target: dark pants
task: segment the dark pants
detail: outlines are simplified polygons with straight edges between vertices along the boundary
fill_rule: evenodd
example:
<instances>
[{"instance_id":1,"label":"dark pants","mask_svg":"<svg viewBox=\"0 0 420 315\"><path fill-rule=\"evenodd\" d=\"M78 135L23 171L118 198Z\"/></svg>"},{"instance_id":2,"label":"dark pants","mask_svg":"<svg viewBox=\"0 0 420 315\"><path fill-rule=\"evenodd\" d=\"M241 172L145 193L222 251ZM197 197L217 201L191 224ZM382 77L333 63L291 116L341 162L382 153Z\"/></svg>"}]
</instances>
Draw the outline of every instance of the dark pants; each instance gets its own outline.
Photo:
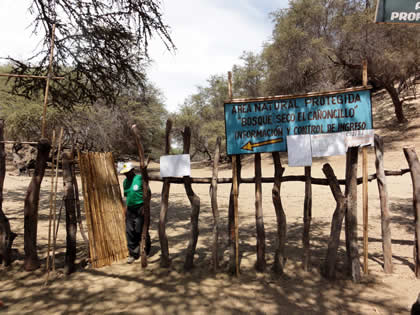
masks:
<instances>
[{"instance_id":1,"label":"dark pants","mask_svg":"<svg viewBox=\"0 0 420 315\"><path fill-rule=\"evenodd\" d=\"M129 255L137 259L139 258L140 254L140 246L141 236L144 224L144 215L140 215L143 210L143 205L132 207L127 207L126 218L126 234L127 244ZM151 241L149 231L147 231L146 240L146 244L145 248L146 254L149 254L151 246Z\"/></svg>"}]
</instances>

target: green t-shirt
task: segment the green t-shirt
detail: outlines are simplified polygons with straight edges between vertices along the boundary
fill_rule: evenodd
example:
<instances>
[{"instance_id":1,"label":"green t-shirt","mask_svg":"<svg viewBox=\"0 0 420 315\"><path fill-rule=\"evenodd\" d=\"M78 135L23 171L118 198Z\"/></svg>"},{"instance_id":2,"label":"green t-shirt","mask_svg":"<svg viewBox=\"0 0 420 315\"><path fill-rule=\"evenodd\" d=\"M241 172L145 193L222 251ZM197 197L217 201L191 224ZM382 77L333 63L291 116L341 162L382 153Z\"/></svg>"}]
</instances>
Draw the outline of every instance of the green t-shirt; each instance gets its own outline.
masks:
<instances>
[{"instance_id":1,"label":"green t-shirt","mask_svg":"<svg viewBox=\"0 0 420 315\"><path fill-rule=\"evenodd\" d=\"M123 184L124 191L124 195L126 198L126 202L128 207L139 205L143 203L143 190L142 179L141 175L136 175L131 179L133 180L124 179Z\"/></svg>"}]
</instances>

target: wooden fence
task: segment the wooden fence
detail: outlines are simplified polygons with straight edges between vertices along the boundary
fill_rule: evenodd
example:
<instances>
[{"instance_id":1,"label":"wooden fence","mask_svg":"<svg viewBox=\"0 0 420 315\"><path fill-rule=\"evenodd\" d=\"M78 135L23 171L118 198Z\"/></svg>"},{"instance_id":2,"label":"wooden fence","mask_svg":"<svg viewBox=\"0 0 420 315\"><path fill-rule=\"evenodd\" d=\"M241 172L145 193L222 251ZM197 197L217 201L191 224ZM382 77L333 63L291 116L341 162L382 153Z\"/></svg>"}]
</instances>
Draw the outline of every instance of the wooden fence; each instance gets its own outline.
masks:
<instances>
[{"instance_id":1,"label":"wooden fence","mask_svg":"<svg viewBox=\"0 0 420 315\"><path fill-rule=\"evenodd\" d=\"M265 270L265 235L261 205L261 183L273 183L272 195L277 221L276 245L273 271L283 273L285 257L286 225L286 217L281 201L281 183L292 181L305 182L305 190L303 224L303 251L302 264L304 269L308 268L310 256L310 233L312 198L312 185L329 185L337 205L332 218L331 228L325 260L321 269L324 276L328 278L334 278L337 259L337 253L342 225L345 218L347 259L349 268L353 281L357 282L361 280L357 233L357 185L363 184L363 177L357 178L358 148L350 148L347 154L346 179L337 179L332 168L328 163L323 166L324 178L316 178L311 176L311 167L304 167L305 175L283 176L284 170L281 164L279 152L272 153L274 165L274 177L261 177L261 157L255 153L255 176L251 178L241 178L241 157L233 159L233 176L229 178L218 178L218 162L220 154L220 139L218 139L213 162L213 177L199 178L186 177L180 178L162 178L147 174L147 166L142 168L142 174L150 181L163 181L161 207L159 222L159 236L162 253L161 258L161 267L168 267L170 262L167 235L165 234L170 184L184 184L189 199L192 207L190 239L184 266L185 271L191 269L199 232L198 223L200 200L191 188L191 184L209 184L213 220L212 269L217 270L220 257L218 257L218 239L220 228L220 221L217 200L217 184L232 184L229 204L229 252L230 260L229 269L232 274L239 274L238 257L237 217L234 212L235 193L239 196L239 184L250 183L255 184L257 245L257 257L256 268L260 271ZM384 156L382 139L375 134L376 173L364 177L369 181L377 180L380 200L384 270L387 274L392 272L392 260L390 218L386 180L386 176L400 176L411 171L413 183L418 176L414 191L414 205L416 232L415 239L416 261L416 274L419 278L419 264L420 258L418 237L419 215L420 181L420 170L416 169L416 159L414 150L404 149L411 168L394 171L384 170L383 163ZM184 129L184 154L189 154L190 134L189 127ZM170 135L172 123L168 121L166 131L166 154L170 153ZM136 141L140 141L139 132L135 128ZM363 245L367 255L367 244ZM237 186L235 191L235 176L237 180ZM340 186L345 186L344 193ZM365 273L367 268L365 259Z\"/></svg>"},{"instance_id":2,"label":"wooden fence","mask_svg":"<svg viewBox=\"0 0 420 315\"><path fill-rule=\"evenodd\" d=\"M220 153L220 138L218 139L214 156L212 178L162 178L155 176L149 176L147 170L148 161L145 159L139 131L133 125L133 130L139 150L140 166L144 181L145 211L145 221L148 227L150 220L150 196L149 181L163 181L161 208L159 222L159 236L161 248L161 266L166 267L170 265L168 242L166 234L166 222L170 184L183 184L192 207L190 238L184 266L185 270L192 269L199 231L198 222L200 207L200 199L193 191L192 184L209 184L211 203L214 221L213 225L212 268L218 271L218 242L220 227L220 221L217 200L217 184L232 184L228 211L230 271L239 275L238 252L238 220L234 210L239 194L240 184L253 183L256 187L257 270L265 271L265 236L261 204L261 183L273 183L272 195L277 221L276 246L273 270L282 274L284 268L286 232L286 216L281 203L281 183L292 181L305 182L303 245L304 253L302 259L304 268L308 268L310 253L310 227L311 221L312 185L328 185L337 203L332 219L331 228L326 255L321 271L328 278L334 278L340 232L345 217L347 257L354 282L360 280L360 267L356 231L357 226L356 207L357 193L356 186L363 183L363 178L356 178L358 148L350 150L347 155L346 179L337 179L331 166L327 163L322 167L326 178L315 178L311 176L311 168L306 166L304 175L294 176L283 176L284 170L281 164L279 152L272 153L274 165L274 177L261 177L261 156L255 154L255 176L251 178L241 178L241 159L236 157L232 166L232 178L218 178L218 165ZM94 266L104 265L127 255L123 226L121 195L112 158L109 154L90 153L79 158L83 182L86 214L90 232L90 255ZM375 135L376 173L366 177L370 181L377 179L381 211L382 238L384 261L384 271L388 273L392 272L392 262L390 216L388 205L388 195L385 176L400 176L410 171L413 183L413 204L415 232L415 273L420 279L420 164L413 148L405 148L404 152L410 168L396 171L384 171L383 162L384 156L382 139ZM9 254L14 235L1 208L2 190L0 196L0 257L7 262L11 260ZM106 202L112 203L112 218L106 218L107 213L103 214L103 220L94 220L94 207L102 207L104 200L99 198L99 194L108 196ZM112 235L110 242L118 243L119 250L113 252L101 242L108 235ZM3 124L0 124L0 166L4 164L5 156L2 135ZM190 132L187 126L184 131L184 153L189 154ZM170 136L172 123L168 121L166 131L166 153L170 153ZM144 252L145 232L142 238L142 266L147 267L147 258ZM25 207L37 209L38 200L29 198ZM39 187L38 177L41 171L36 171L33 178L34 186ZM4 165L0 169L0 185L4 180ZM42 164L45 170L45 158L37 167ZM93 157L99 157L98 161L93 163ZM112 257L105 260L97 257ZM344 193L339 186L345 186ZM39 144L42 149L43 139ZM87 183L88 178L93 183Z\"/></svg>"}]
</instances>

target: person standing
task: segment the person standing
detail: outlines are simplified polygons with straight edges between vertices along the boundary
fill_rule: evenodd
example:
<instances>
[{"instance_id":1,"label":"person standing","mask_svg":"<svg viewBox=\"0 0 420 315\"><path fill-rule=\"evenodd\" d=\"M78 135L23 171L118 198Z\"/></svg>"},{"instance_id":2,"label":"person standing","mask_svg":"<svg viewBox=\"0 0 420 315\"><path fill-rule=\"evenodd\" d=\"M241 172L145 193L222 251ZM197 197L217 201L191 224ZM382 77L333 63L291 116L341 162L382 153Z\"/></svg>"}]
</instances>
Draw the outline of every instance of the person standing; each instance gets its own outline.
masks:
<instances>
[{"instance_id":1,"label":"person standing","mask_svg":"<svg viewBox=\"0 0 420 315\"><path fill-rule=\"evenodd\" d=\"M144 215L143 192L143 187L142 176L138 174L135 174L134 168L131 162L126 163L124 163L120 171L120 174L124 174L126 177L123 182L124 195L126 198L126 211L125 215L126 223L126 236L129 255L127 262L129 264L140 258L140 244L142 232L144 225ZM150 253L151 245L151 241L149 232L147 230L145 251L147 255Z\"/></svg>"}]
</instances>

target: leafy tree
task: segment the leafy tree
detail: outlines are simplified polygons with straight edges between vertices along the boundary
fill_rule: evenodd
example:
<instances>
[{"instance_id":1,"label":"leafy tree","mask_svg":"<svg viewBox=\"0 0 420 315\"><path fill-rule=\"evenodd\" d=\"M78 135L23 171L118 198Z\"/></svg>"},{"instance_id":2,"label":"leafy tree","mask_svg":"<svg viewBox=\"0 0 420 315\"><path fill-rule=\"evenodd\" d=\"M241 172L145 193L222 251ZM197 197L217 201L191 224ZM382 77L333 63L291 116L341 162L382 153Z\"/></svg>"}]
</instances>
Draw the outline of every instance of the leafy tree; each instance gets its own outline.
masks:
<instances>
[{"instance_id":1,"label":"leafy tree","mask_svg":"<svg viewBox=\"0 0 420 315\"><path fill-rule=\"evenodd\" d=\"M131 124L136 123L142 132L142 139L145 151L154 157L158 156L162 152L164 137L164 127L162 122L166 120L167 113L164 107L164 100L160 91L149 82L142 91L126 91L124 96L117 98L118 106L107 107L98 102L90 106L75 105L71 111L58 108L51 108L47 111L46 124L46 135L51 138L52 130L62 126L64 130L64 143L68 146L74 143L82 150L99 151L112 151L116 157L123 155L137 155L137 148L130 129ZM10 93L12 86L0 84L0 96L2 103L0 110L0 117L5 118L6 135L8 139L24 141L38 141L41 133L41 123L43 107L40 99L30 100ZM0 81L7 80L0 77Z\"/></svg>"},{"instance_id":2,"label":"leafy tree","mask_svg":"<svg viewBox=\"0 0 420 315\"><path fill-rule=\"evenodd\" d=\"M384 88L389 94L393 102L396 117L399 122L406 121L403 110L404 100L401 96L401 92L414 86L414 78L420 74L420 33L415 25L388 25L372 23L375 9L361 6L351 15L345 15L341 13L336 17L341 27L337 37L337 45L334 50L333 60L335 64L345 67L345 74L351 80L360 82L361 64L364 58L368 63L368 74L370 82L377 88Z\"/></svg>"},{"instance_id":3,"label":"leafy tree","mask_svg":"<svg viewBox=\"0 0 420 315\"><path fill-rule=\"evenodd\" d=\"M264 48L263 56L268 68L267 80L266 84L268 92L278 94L303 92L352 86L361 84L362 63L365 58L368 62L369 81L377 88L385 88L392 98L397 119L401 122L405 121L400 93L405 89L412 87L413 77L418 76L420 61L420 34L415 26L403 25L381 25L373 23L374 7L368 0L291 0L289 9L276 12L274 16L276 24L271 42Z\"/></svg>"},{"instance_id":4,"label":"leafy tree","mask_svg":"<svg viewBox=\"0 0 420 315\"><path fill-rule=\"evenodd\" d=\"M264 89L264 83L266 67L260 55L249 52L244 52L240 58L244 64L243 66L239 65L234 65L232 70L233 78L233 89L235 92L235 97L247 97L249 98L263 96L264 94L263 87Z\"/></svg>"},{"instance_id":5,"label":"leafy tree","mask_svg":"<svg viewBox=\"0 0 420 315\"><path fill-rule=\"evenodd\" d=\"M168 26L163 22L159 0L142 1L132 0L88 0L84 1L76 0L32 0L30 11L34 17L33 24L35 33L44 35L42 43L40 47L29 61L20 61L12 58L8 58L13 64L13 73L22 74L45 75L49 64L50 40L55 23L55 45L56 57L53 63L53 70L56 75L65 76L65 80L55 81L50 88L51 98L51 105L62 108L70 108L77 104L93 104L99 100L106 104L115 104L118 96L129 87L139 87L144 88L147 82L145 75L145 68L149 59L148 52L148 42L154 36L159 36L169 50L175 49L168 31ZM44 89L46 80L35 80L22 78L15 81L13 92L26 97L32 97Z\"/></svg>"},{"instance_id":6,"label":"leafy tree","mask_svg":"<svg viewBox=\"0 0 420 315\"><path fill-rule=\"evenodd\" d=\"M179 142L183 141L181 132L185 126L190 126L191 132L192 158L198 154L211 159L216 145L216 140L218 136L224 136L225 131L224 126L224 109L223 104L228 98L228 86L226 78L221 75L213 75L207 80L208 86L206 87L199 86L197 92L186 99L180 109L178 114L174 116L176 130L179 131L176 136Z\"/></svg>"},{"instance_id":7,"label":"leafy tree","mask_svg":"<svg viewBox=\"0 0 420 315\"><path fill-rule=\"evenodd\" d=\"M275 24L271 42L267 44L262 54L263 59L267 64L267 72L266 91L268 95L291 94L314 91L320 88L331 88L336 85L335 75L331 73L331 62L327 59L331 39L328 30L330 21L327 17L332 10L332 1L326 0L291 0L289 9L283 9L273 13Z\"/></svg>"}]
</instances>

